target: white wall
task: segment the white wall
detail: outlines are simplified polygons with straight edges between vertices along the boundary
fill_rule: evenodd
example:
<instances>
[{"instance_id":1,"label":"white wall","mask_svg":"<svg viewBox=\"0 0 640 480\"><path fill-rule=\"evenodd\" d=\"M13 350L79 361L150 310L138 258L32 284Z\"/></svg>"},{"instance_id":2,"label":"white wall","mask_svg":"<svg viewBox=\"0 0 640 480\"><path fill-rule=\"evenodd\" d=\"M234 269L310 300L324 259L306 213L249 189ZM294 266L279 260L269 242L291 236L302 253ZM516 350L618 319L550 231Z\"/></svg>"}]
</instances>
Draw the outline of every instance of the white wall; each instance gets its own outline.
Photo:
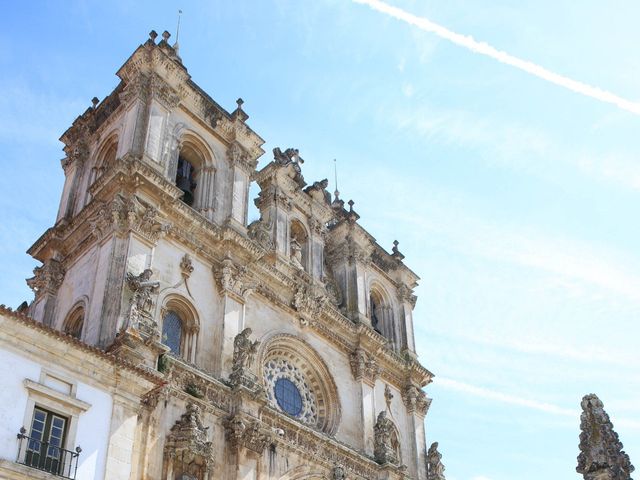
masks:
<instances>
[{"instance_id":1,"label":"white wall","mask_svg":"<svg viewBox=\"0 0 640 480\"><path fill-rule=\"evenodd\" d=\"M18 445L16 436L22 426L29 430L31 425L22 425L29 416L26 411L28 398L28 392L23 383L26 378L38 382L43 366L26 357L0 348L0 376L2 383L0 390L0 458L15 461L17 457ZM102 480L104 476L110 421L112 409L112 400L110 394L78 381L76 398L90 404L90 408L79 416L76 436L73 448L78 445L83 449L79 457L77 480ZM64 377L73 379L69 372L54 365L48 364L44 366L48 372L57 373Z\"/></svg>"}]
</instances>

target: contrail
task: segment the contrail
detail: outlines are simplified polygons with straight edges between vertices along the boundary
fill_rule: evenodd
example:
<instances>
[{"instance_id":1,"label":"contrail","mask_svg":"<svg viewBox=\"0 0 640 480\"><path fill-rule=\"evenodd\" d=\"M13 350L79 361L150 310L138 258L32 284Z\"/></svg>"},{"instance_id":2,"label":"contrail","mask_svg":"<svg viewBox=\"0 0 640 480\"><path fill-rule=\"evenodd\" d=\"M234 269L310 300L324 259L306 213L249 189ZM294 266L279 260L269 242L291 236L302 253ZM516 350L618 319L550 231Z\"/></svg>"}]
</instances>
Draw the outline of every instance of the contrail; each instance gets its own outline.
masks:
<instances>
[{"instance_id":1,"label":"contrail","mask_svg":"<svg viewBox=\"0 0 640 480\"><path fill-rule=\"evenodd\" d=\"M423 17L419 17L399 8L390 5L380 0L352 0L356 3L364 4L375 10L431 33L474 52L484 55L524 71L537 77L577 93L608 103L613 104L622 109L640 115L640 103L632 102L613 93L584 83L553 72L539 65L519 58L497 49L486 43L476 41L473 37L456 33Z\"/></svg>"}]
</instances>

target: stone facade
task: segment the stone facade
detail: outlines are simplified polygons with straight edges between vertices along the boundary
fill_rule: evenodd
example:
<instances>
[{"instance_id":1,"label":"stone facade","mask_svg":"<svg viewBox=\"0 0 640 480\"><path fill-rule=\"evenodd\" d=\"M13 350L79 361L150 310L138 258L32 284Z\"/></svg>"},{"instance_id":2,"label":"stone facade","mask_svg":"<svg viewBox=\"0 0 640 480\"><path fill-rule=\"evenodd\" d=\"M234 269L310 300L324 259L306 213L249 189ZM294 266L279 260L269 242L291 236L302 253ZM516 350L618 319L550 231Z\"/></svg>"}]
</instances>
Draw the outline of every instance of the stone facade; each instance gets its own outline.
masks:
<instances>
[{"instance_id":1,"label":"stone facade","mask_svg":"<svg viewBox=\"0 0 640 480\"><path fill-rule=\"evenodd\" d=\"M424 421L430 402L423 390L433 377L416 359L412 315L418 278L404 263L396 241L388 254L360 224L354 206L328 194L326 180L306 184L302 170L303 161L297 148L273 149L273 160L256 170L264 141L248 125L241 99L229 114L194 83L165 32L159 42L154 31L117 72L121 82L111 94L85 111L61 137L66 156L62 163L66 179L56 221L28 251L42 263L28 282L36 294L28 315L52 330L75 332L81 343L106 352L116 365L127 365L160 380L129 396L138 402L137 421L111 434L108 449L120 449L123 465L108 461L106 473L87 478L176 479L428 479ZM261 217L248 225L249 184L255 180L261 190L255 202ZM125 422L127 417L114 410L111 415Z\"/></svg>"}]
</instances>

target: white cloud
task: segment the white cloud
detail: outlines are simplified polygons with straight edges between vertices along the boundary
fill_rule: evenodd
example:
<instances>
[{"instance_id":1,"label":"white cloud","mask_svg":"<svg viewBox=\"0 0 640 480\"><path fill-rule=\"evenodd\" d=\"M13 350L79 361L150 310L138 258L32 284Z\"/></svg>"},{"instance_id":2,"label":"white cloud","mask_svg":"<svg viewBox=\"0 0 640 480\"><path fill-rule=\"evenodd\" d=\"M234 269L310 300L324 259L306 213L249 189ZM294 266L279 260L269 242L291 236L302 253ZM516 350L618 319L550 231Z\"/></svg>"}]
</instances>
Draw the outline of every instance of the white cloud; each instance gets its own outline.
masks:
<instances>
[{"instance_id":1,"label":"white cloud","mask_svg":"<svg viewBox=\"0 0 640 480\"><path fill-rule=\"evenodd\" d=\"M490 57L500 62L514 67L544 80L585 96L593 98L597 100L615 105L619 108L640 115L640 104L623 98L611 92L572 79L546 69L540 65L522 59L501 51L486 43L476 41L473 37L456 33L423 17L419 17L399 8L390 5L379 0L352 0L358 3L364 4L375 10L431 33L476 53Z\"/></svg>"},{"instance_id":2,"label":"white cloud","mask_svg":"<svg viewBox=\"0 0 640 480\"><path fill-rule=\"evenodd\" d=\"M448 389L457 391L478 397L527 408L540 411L551 414L575 418L579 417L579 411L571 409L567 409L553 404L538 401L534 399L525 398L500 392L490 389L469 384L444 377L436 377L433 383Z\"/></svg>"}]
</instances>

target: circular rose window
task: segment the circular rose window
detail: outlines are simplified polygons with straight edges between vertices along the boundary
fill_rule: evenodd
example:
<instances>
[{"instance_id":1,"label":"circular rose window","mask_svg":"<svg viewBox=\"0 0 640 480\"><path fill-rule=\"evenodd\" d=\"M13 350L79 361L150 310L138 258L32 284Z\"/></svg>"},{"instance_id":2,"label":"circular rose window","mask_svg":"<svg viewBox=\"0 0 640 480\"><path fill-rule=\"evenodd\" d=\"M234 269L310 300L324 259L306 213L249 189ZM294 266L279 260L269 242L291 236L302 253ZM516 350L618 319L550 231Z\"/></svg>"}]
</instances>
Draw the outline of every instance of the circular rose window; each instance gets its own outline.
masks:
<instances>
[{"instance_id":1,"label":"circular rose window","mask_svg":"<svg viewBox=\"0 0 640 480\"><path fill-rule=\"evenodd\" d=\"M295 336L287 334L279 334L264 342L259 356L262 369L262 378L269 405L280 412L308 426L330 434L336 433L340 416L340 409L336 386L330 373L321 357L305 342Z\"/></svg>"}]
</instances>

